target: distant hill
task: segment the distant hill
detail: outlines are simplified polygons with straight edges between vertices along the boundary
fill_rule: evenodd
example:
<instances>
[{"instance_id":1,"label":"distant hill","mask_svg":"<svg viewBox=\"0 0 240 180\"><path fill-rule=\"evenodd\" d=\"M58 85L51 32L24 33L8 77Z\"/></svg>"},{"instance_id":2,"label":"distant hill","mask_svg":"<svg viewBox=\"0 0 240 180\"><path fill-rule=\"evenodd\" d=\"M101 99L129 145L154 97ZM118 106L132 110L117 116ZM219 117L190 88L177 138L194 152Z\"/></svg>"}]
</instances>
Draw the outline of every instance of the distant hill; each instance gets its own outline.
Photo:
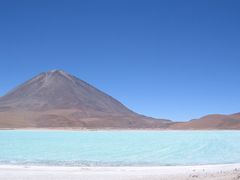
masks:
<instances>
[{"instance_id":1,"label":"distant hill","mask_svg":"<svg viewBox=\"0 0 240 180\"><path fill-rule=\"evenodd\" d=\"M168 120L155 119L138 114L130 110L114 98L106 94L85 82L63 71L57 70L42 73L14 89L4 96L0 98L0 128L70 128L166 128L173 123Z\"/></svg>"},{"instance_id":2,"label":"distant hill","mask_svg":"<svg viewBox=\"0 0 240 180\"><path fill-rule=\"evenodd\" d=\"M187 122L177 123L174 124L169 127L172 129L213 129L240 129L240 113L235 113L237 114L228 115L214 114L205 116L199 119L195 119Z\"/></svg>"}]
</instances>

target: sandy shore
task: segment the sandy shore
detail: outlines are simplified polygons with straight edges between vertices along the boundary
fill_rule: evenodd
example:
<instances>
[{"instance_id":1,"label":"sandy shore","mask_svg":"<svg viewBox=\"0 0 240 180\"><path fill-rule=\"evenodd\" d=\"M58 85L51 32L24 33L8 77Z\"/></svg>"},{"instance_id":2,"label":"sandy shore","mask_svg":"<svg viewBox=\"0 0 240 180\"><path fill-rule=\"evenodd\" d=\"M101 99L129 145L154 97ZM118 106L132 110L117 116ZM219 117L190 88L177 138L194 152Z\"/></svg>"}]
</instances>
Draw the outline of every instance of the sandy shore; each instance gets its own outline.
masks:
<instances>
[{"instance_id":1,"label":"sandy shore","mask_svg":"<svg viewBox=\"0 0 240 180\"><path fill-rule=\"evenodd\" d=\"M136 180L189 180L193 179L204 180L240 180L240 164L231 164L227 165L214 165L192 166L173 166L151 167L47 167L13 166L0 166L0 179L9 180Z\"/></svg>"}]
</instances>

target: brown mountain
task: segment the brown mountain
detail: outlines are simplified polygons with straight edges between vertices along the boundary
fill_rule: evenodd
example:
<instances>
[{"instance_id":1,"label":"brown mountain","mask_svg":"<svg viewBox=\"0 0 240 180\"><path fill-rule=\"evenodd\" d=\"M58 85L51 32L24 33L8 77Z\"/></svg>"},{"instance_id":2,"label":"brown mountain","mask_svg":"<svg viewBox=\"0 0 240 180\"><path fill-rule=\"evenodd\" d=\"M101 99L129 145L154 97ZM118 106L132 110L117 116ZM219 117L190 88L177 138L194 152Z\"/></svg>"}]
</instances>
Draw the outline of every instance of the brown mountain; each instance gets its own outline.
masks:
<instances>
[{"instance_id":1,"label":"brown mountain","mask_svg":"<svg viewBox=\"0 0 240 180\"><path fill-rule=\"evenodd\" d=\"M140 115L130 110L118 101L110 96L97 89L85 82L63 71L53 70L39 75L26 82L4 96L0 98L0 128L29 128L33 127L40 128L48 127L81 128L167 128L171 123L171 121L165 120L158 120Z\"/></svg>"},{"instance_id":2,"label":"brown mountain","mask_svg":"<svg viewBox=\"0 0 240 180\"><path fill-rule=\"evenodd\" d=\"M16 88L4 96L0 98L0 128L90 128L136 128L153 128L176 129L240 129L240 113L229 115L223 115L217 114L204 116L204 117L186 122L174 122L162 119L156 119L140 115L130 110L118 101L110 96L97 89L85 82L63 71L57 70L42 73L21 85Z\"/></svg>"},{"instance_id":3,"label":"brown mountain","mask_svg":"<svg viewBox=\"0 0 240 180\"><path fill-rule=\"evenodd\" d=\"M237 114L228 115L214 114L205 116L199 119L194 119L190 121L186 122L176 123L170 126L172 127L169 128L174 129L200 129L198 130L205 129L240 129L240 113L235 113Z\"/></svg>"}]
</instances>

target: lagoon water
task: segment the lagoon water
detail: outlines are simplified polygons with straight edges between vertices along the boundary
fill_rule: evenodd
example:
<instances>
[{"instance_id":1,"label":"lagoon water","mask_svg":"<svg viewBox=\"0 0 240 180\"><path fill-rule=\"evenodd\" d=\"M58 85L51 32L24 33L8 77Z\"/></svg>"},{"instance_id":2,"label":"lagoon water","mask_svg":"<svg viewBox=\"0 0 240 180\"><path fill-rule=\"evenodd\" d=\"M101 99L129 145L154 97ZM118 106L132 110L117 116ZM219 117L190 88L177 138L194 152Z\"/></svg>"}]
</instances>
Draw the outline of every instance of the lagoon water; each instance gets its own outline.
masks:
<instances>
[{"instance_id":1,"label":"lagoon water","mask_svg":"<svg viewBox=\"0 0 240 180\"><path fill-rule=\"evenodd\" d=\"M0 133L0 164L9 165L31 165L76 166L148 166L171 165L188 165L211 164L240 163L240 131L34 131L2 130Z\"/></svg>"}]
</instances>

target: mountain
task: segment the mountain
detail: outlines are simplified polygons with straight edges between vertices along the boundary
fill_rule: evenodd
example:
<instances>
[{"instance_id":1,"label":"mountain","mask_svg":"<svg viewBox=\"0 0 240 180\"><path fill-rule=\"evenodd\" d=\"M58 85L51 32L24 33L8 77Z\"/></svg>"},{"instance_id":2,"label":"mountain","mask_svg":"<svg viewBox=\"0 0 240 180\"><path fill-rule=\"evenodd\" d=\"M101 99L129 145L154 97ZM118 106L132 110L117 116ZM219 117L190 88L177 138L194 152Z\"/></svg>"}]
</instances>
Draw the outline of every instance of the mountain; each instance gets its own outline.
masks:
<instances>
[{"instance_id":1,"label":"mountain","mask_svg":"<svg viewBox=\"0 0 240 180\"><path fill-rule=\"evenodd\" d=\"M214 129L240 129L240 113L228 115L215 114L206 116L186 122L174 122L163 119L156 119L137 114L129 109L117 100L74 76L60 70L55 70L42 73L24 83L0 98L0 128L85 128L89 129L108 128L117 128L121 129L131 128L135 129L144 128L177 129L193 130Z\"/></svg>"},{"instance_id":2,"label":"mountain","mask_svg":"<svg viewBox=\"0 0 240 180\"><path fill-rule=\"evenodd\" d=\"M118 101L117 100L76 77L60 70L52 70L54 71L45 72L40 74L11 91L4 96L0 97L0 128L29 128L33 127L38 128L50 127L77 128L167 128L172 122L168 120L158 120L138 114L130 110Z\"/></svg>"},{"instance_id":3,"label":"mountain","mask_svg":"<svg viewBox=\"0 0 240 180\"><path fill-rule=\"evenodd\" d=\"M227 115L217 114L208 115L198 119L194 119L190 121L186 122L182 122L173 124L168 128L173 129L200 129L198 130L205 129L240 129L240 113L236 113L236 114Z\"/></svg>"}]
</instances>

